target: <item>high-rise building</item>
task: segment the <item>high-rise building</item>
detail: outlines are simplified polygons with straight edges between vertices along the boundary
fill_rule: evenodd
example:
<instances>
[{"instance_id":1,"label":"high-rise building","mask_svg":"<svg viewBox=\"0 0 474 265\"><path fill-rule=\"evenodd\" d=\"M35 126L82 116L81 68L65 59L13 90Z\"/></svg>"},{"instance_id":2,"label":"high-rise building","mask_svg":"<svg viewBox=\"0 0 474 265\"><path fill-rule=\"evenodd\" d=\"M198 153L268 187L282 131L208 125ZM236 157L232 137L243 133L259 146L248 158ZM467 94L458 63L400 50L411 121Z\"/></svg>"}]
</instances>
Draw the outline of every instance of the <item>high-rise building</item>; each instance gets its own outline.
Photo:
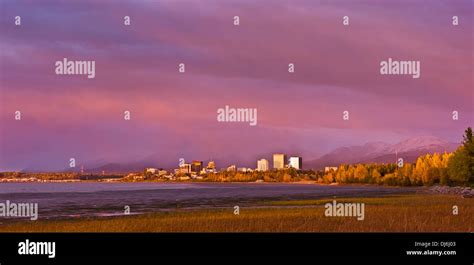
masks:
<instances>
[{"instance_id":1,"label":"high-rise building","mask_svg":"<svg viewBox=\"0 0 474 265\"><path fill-rule=\"evenodd\" d=\"M198 173L200 173L203 168L203 162L201 161L193 161L191 165L191 172Z\"/></svg>"},{"instance_id":2,"label":"high-rise building","mask_svg":"<svg viewBox=\"0 0 474 265\"><path fill-rule=\"evenodd\" d=\"M302 168L302 158L300 157L292 156L291 158L290 156L289 163L289 167L297 169L297 170L301 170Z\"/></svg>"},{"instance_id":3,"label":"high-rise building","mask_svg":"<svg viewBox=\"0 0 474 265\"><path fill-rule=\"evenodd\" d=\"M217 172L215 162L211 160L212 161L209 161L206 168L201 171L204 173L215 173Z\"/></svg>"},{"instance_id":4,"label":"high-rise building","mask_svg":"<svg viewBox=\"0 0 474 265\"><path fill-rule=\"evenodd\" d=\"M216 169L215 162L213 161L209 161L207 167L207 169L210 169L215 170Z\"/></svg>"},{"instance_id":5,"label":"high-rise building","mask_svg":"<svg viewBox=\"0 0 474 265\"><path fill-rule=\"evenodd\" d=\"M273 168L276 169L283 169L285 165L285 155L283 154L273 154Z\"/></svg>"},{"instance_id":6,"label":"high-rise building","mask_svg":"<svg viewBox=\"0 0 474 265\"><path fill-rule=\"evenodd\" d=\"M261 159L257 161L257 170L260 171L268 171L269 169L269 164L268 160L264 159Z\"/></svg>"},{"instance_id":7,"label":"high-rise building","mask_svg":"<svg viewBox=\"0 0 474 265\"><path fill-rule=\"evenodd\" d=\"M176 172L181 173L187 174L185 173L191 173L191 164L187 163L182 163L179 167L178 171Z\"/></svg>"}]
</instances>

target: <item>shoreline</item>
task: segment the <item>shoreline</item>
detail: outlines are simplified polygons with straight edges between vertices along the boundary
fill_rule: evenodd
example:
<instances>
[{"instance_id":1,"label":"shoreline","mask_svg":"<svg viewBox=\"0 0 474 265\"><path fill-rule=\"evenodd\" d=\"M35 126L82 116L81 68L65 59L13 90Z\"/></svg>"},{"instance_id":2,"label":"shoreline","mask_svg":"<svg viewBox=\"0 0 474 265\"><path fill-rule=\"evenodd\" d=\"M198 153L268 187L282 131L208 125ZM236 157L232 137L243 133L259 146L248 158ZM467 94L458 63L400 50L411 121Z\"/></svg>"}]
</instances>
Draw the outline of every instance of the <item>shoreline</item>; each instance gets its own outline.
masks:
<instances>
[{"instance_id":1,"label":"shoreline","mask_svg":"<svg viewBox=\"0 0 474 265\"><path fill-rule=\"evenodd\" d=\"M259 207L240 207L240 213L235 216L233 207L209 209L177 209L168 212L164 212L102 217L81 217L73 219L26 221L17 221L0 224L0 232L145 232L362 232L474 232L474 200L466 199L453 195L431 194L406 194L402 195L379 197L358 197L270 201ZM366 204L366 220L360 221L351 217L330 217L324 216L324 204L334 200L345 202L362 202ZM460 214L452 215L452 205L458 205Z\"/></svg>"},{"instance_id":2,"label":"shoreline","mask_svg":"<svg viewBox=\"0 0 474 265\"><path fill-rule=\"evenodd\" d=\"M50 219L87 217L101 215L121 215L124 211L124 207L129 206L131 212L143 214L164 212L179 209L214 209L238 206L245 207L258 207L265 206L268 201L300 200L354 197L354 198L371 197L384 197L402 194L415 194L426 188L421 187L398 187L361 184L348 184L340 185L318 184L313 185L293 183L178 183L155 184L146 183L128 183L102 184L89 182L73 184L61 183L18 183L0 184L0 202L4 200L10 200L17 203L37 203L38 205L40 219Z\"/></svg>"},{"instance_id":3,"label":"shoreline","mask_svg":"<svg viewBox=\"0 0 474 265\"><path fill-rule=\"evenodd\" d=\"M2 181L0 178L0 184L7 183L67 183L71 184L88 183L94 183L115 184L119 183L134 184L141 184L145 183L150 184L253 184L268 185L281 184L290 185L294 184L299 185L307 185L330 186L351 186L355 185L360 186L372 186L402 188L406 188L427 187L431 186L406 186L384 185L375 184L367 183L340 183L336 182L328 184L315 181L309 181L305 180L288 182L276 182L254 181L204 181L200 180L184 181L132 181L134 182L126 181L108 181L86 180L62 181L55 180L41 181Z\"/></svg>"}]
</instances>

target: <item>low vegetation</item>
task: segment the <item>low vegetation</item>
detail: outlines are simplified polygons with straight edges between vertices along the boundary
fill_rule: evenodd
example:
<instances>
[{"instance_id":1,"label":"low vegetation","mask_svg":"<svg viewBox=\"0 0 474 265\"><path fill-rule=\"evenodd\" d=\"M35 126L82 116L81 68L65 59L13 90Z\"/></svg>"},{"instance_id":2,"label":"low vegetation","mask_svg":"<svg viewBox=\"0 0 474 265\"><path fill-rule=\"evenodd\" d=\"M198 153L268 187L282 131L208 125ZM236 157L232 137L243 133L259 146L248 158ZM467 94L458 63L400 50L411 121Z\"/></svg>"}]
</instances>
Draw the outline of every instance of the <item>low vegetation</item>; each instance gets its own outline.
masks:
<instances>
[{"instance_id":1,"label":"low vegetation","mask_svg":"<svg viewBox=\"0 0 474 265\"><path fill-rule=\"evenodd\" d=\"M474 200L452 195L440 195L418 194L377 198L345 198L337 199L338 202L365 202L365 220L359 221L353 217L325 217L324 212L324 204L334 199L265 202L257 208L250 208L240 207L240 215L234 215L234 209L184 210L177 210L173 212L102 218L84 218L69 220L45 220L0 224L0 232L474 232ZM458 214L453 214L453 206L458 206Z\"/></svg>"}]
</instances>

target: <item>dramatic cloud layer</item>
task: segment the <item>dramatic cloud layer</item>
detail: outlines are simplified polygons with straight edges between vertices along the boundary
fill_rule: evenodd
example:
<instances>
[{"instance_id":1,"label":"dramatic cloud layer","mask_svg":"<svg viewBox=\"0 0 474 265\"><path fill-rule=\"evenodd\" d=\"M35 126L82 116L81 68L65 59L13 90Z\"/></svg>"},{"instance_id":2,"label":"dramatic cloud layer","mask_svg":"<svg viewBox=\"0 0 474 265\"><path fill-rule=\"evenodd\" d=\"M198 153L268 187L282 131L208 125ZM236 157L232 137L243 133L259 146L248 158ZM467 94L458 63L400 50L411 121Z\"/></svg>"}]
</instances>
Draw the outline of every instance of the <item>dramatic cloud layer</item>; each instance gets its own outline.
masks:
<instances>
[{"instance_id":1,"label":"dramatic cloud layer","mask_svg":"<svg viewBox=\"0 0 474 265\"><path fill-rule=\"evenodd\" d=\"M336 147L378 140L391 143L418 135L434 135L458 143L465 127L473 125L473 32L472 1L400 1L259 1L70 1L2 1L0 23L0 170L38 169L53 170L67 168L69 157L75 157L79 164L101 161L137 161L150 157L157 161L178 161L178 157L203 160L221 158L225 161L247 164L273 152L286 152L314 158ZM390 57L402 60L421 60L421 79L414 79L409 76L383 76L379 74L379 62ZM258 108L258 125L216 123L216 109L226 106ZM96 60L96 78L88 79L84 76L55 76L54 62L65 57L72 60ZM342 26L342 18L345 14L350 17L350 27ZM15 110L21 110L23 118L20 122L13 119ZM454 122L450 116L453 110L460 111L460 119ZM122 116L125 110L131 110L132 119L126 122ZM186 63L186 74L178 73L178 63ZM131 15L131 27L123 26L123 18ZM459 15L459 26L451 25L452 15ZM295 63L296 73L287 72L288 63ZM342 113L350 110L350 121L342 121ZM13 24L16 15L22 16L22 26ZM240 15L241 26L233 26L233 18Z\"/></svg>"}]
</instances>

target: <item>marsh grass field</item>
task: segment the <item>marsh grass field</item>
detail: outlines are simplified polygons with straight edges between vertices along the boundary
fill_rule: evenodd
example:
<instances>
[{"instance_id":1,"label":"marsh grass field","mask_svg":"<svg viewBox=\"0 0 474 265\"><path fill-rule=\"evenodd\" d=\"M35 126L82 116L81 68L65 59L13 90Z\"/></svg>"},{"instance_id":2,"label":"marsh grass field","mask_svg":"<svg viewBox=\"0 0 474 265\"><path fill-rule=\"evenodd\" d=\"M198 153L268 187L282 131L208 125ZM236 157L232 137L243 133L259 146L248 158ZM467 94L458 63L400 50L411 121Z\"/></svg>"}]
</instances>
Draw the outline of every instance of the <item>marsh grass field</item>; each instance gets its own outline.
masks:
<instances>
[{"instance_id":1,"label":"marsh grass field","mask_svg":"<svg viewBox=\"0 0 474 265\"><path fill-rule=\"evenodd\" d=\"M178 209L173 211L149 214L108 217L94 217L59 220L20 221L0 225L0 232L474 232L474 199L468 199L455 195L411 194L413 195L396 195L372 198L336 198L337 202L358 202L365 203L365 220L359 221L354 217L325 217L324 212L324 204L333 201L333 199L323 199L276 201L266 201L254 207L241 207L239 215L235 215L232 207L225 209L208 209L204 210L188 209ZM459 211L457 215L452 214L454 205L458 206Z\"/></svg>"}]
</instances>

